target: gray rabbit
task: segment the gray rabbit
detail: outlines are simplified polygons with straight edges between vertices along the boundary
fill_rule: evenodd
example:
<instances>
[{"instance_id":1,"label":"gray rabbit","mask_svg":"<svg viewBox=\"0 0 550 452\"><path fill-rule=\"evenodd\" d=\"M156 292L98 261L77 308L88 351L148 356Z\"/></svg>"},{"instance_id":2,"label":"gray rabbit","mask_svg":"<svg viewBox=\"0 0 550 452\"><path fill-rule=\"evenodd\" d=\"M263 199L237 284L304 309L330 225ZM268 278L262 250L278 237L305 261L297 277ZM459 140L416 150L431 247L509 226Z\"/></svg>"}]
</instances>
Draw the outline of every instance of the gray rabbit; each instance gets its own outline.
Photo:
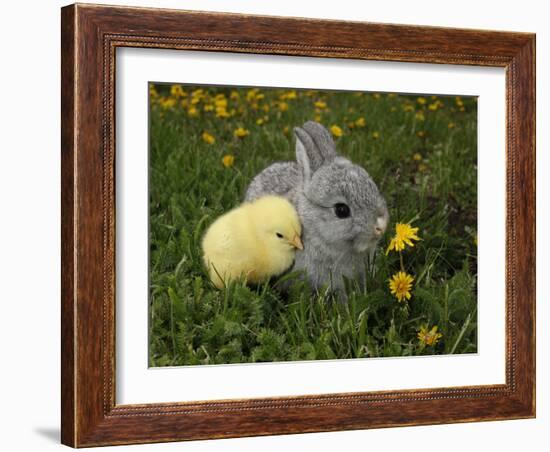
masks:
<instances>
[{"instance_id":1,"label":"gray rabbit","mask_svg":"<svg viewBox=\"0 0 550 452\"><path fill-rule=\"evenodd\" d=\"M385 200L365 169L338 155L335 144L330 133L320 123L309 121L302 126L294 129L296 140L296 162L280 162L270 165L254 178L247 189L245 200L250 201L267 194L276 194L287 197L295 206L302 223L302 239L305 249L296 253L293 271L303 270L313 287L319 289L326 285L333 290L344 294L344 277L357 281L364 286L367 267L373 259L377 243L387 227L389 216Z\"/></svg>"}]
</instances>

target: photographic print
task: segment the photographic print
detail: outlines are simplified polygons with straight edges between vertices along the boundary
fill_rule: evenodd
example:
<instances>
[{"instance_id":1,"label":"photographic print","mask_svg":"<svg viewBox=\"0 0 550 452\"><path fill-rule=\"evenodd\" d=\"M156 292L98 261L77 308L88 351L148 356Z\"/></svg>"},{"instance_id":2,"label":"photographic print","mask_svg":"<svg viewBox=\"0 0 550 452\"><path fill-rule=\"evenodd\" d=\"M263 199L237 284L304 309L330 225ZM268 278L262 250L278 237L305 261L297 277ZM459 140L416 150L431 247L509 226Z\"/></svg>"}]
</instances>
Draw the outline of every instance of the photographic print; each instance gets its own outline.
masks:
<instances>
[{"instance_id":1,"label":"photographic print","mask_svg":"<svg viewBox=\"0 0 550 452\"><path fill-rule=\"evenodd\" d=\"M536 416L535 353L535 34L513 32L75 4L62 8L61 235L61 439L64 445L82 447L529 418Z\"/></svg>"},{"instance_id":2,"label":"photographic print","mask_svg":"<svg viewBox=\"0 0 550 452\"><path fill-rule=\"evenodd\" d=\"M150 367L477 353L477 101L475 97L364 92L149 83L149 253L150 276L149 363Z\"/></svg>"}]
</instances>

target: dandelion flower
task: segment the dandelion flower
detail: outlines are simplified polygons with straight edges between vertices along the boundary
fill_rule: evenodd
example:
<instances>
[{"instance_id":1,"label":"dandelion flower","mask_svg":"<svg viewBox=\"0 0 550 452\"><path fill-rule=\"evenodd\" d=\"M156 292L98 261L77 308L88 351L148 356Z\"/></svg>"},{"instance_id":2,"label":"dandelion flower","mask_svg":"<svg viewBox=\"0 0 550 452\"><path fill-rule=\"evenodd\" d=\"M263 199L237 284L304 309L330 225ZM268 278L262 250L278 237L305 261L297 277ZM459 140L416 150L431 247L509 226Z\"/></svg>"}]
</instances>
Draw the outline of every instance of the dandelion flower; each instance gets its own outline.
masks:
<instances>
[{"instance_id":1,"label":"dandelion flower","mask_svg":"<svg viewBox=\"0 0 550 452\"><path fill-rule=\"evenodd\" d=\"M228 104L228 102L226 98L224 97L219 97L217 96L214 102L216 108L222 108L226 109Z\"/></svg>"},{"instance_id":2,"label":"dandelion flower","mask_svg":"<svg viewBox=\"0 0 550 452\"><path fill-rule=\"evenodd\" d=\"M415 115L416 120L421 121L425 121L425 116L423 112L421 111L417 111Z\"/></svg>"},{"instance_id":3,"label":"dandelion flower","mask_svg":"<svg viewBox=\"0 0 550 452\"><path fill-rule=\"evenodd\" d=\"M216 107L216 117L221 118L226 118L230 116L230 115L226 108L224 107Z\"/></svg>"},{"instance_id":4,"label":"dandelion flower","mask_svg":"<svg viewBox=\"0 0 550 452\"><path fill-rule=\"evenodd\" d=\"M250 132L246 129L242 127L238 127L234 132L234 136L238 138L244 138L250 134Z\"/></svg>"},{"instance_id":5,"label":"dandelion flower","mask_svg":"<svg viewBox=\"0 0 550 452\"><path fill-rule=\"evenodd\" d=\"M355 126L358 127L362 128L366 126L366 121L364 117L359 117L355 122Z\"/></svg>"},{"instance_id":6,"label":"dandelion flower","mask_svg":"<svg viewBox=\"0 0 550 452\"><path fill-rule=\"evenodd\" d=\"M173 108L176 104L176 100L175 99L170 97L171 98L161 98L159 102L162 108L165 109L169 109Z\"/></svg>"},{"instance_id":7,"label":"dandelion flower","mask_svg":"<svg viewBox=\"0 0 550 452\"><path fill-rule=\"evenodd\" d=\"M229 168L233 166L234 164L235 158L233 155L229 154L225 155L224 155L222 159L222 163L225 168Z\"/></svg>"},{"instance_id":8,"label":"dandelion flower","mask_svg":"<svg viewBox=\"0 0 550 452\"><path fill-rule=\"evenodd\" d=\"M327 108L327 106L326 102L322 101L319 100L314 103L314 106L318 109L322 110Z\"/></svg>"},{"instance_id":9,"label":"dandelion flower","mask_svg":"<svg viewBox=\"0 0 550 452\"><path fill-rule=\"evenodd\" d=\"M411 297L412 282L415 281L413 277L405 272L401 271L393 275L389 280L389 287L392 294L396 297L399 302L410 299Z\"/></svg>"},{"instance_id":10,"label":"dandelion flower","mask_svg":"<svg viewBox=\"0 0 550 452\"><path fill-rule=\"evenodd\" d=\"M188 116L191 117L196 117L200 114L199 113L196 107L193 106L188 109Z\"/></svg>"},{"instance_id":11,"label":"dandelion flower","mask_svg":"<svg viewBox=\"0 0 550 452\"><path fill-rule=\"evenodd\" d=\"M283 101L278 104L278 107L279 111L283 112L287 111L289 107L287 103Z\"/></svg>"},{"instance_id":12,"label":"dandelion flower","mask_svg":"<svg viewBox=\"0 0 550 452\"><path fill-rule=\"evenodd\" d=\"M439 108L439 104L434 102L435 103L432 103L428 105L428 109L431 111L435 111Z\"/></svg>"},{"instance_id":13,"label":"dandelion flower","mask_svg":"<svg viewBox=\"0 0 550 452\"><path fill-rule=\"evenodd\" d=\"M186 94L181 85L172 85L170 91L172 96L178 97L182 97L186 95Z\"/></svg>"},{"instance_id":14,"label":"dandelion flower","mask_svg":"<svg viewBox=\"0 0 550 452\"><path fill-rule=\"evenodd\" d=\"M330 130L333 136L336 137L340 137L344 134L343 133L342 129L338 126L336 125L332 125L330 128Z\"/></svg>"},{"instance_id":15,"label":"dandelion flower","mask_svg":"<svg viewBox=\"0 0 550 452\"><path fill-rule=\"evenodd\" d=\"M206 131L204 131L202 135L202 140L207 143L210 144L216 143L215 142L215 137Z\"/></svg>"},{"instance_id":16,"label":"dandelion flower","mask_svg":"<svg viewBox=\"0 0 550 452\"><path fill-rule=\"evenodd\" d=\"M290 130L289 126L285 126L283 129L283 134L285 135L289 135L290 131Z\"/></svg>"},{"instance_id":17,"label":"dandelion flower","mask_svg":"<svg viewBox=\"0 0 550 452\"><path fill-rule=\"evenodd\" d=\"M417 102L421 105L425 105L427 101L426 102L426 98L422 97L418 97L417 100Z\"/></svg>"},{"instance_id":18,"label":"dandelion flower","mask_svg":"<svg viewBox=\"0 0 550 452\"><path fill-rule=\"evenodd\" d=\"M414 228L408 223L397 223L395 228L396 234L391 240L389 245L386 251L386 256L390 250L401 251L405 249L405 245L414 246L412 240L420 240L417 234L419 228Z\"/></svg>"},{"instance_id":19,"label":"dandelion flower","mask_svg":"<svg viewBox=\"0 0 550 452\"><path fill-rule=\"evenodd\" d=\"M417 161L421 161L422 159L422 155L418 152L413 155L413 160Z\"/></svg>"},{"instance_id":20,"label":"dandelion flower","mask_svg":"<svg viewBox=\"0 0 550 452\"><path fill-rule=\"evenodd\" d=\"M442 334L438 332L438 326L436 325L429 330L426 326L422 326L419 331L417 335L419 341L423 344L431 346L436 344L442 336Z\"/></svg>"},{"instance_id":21,"label":"dandelion flower","mask_svg":"<svg viewBox=\"0 0 550 452\"><path fill-rule=\"evenodd\" d=\"M280 95L280 99L283 100L292 100L297 98L297 96L296 91L292 90L284 93Z\"/></svg>"},{"instance_id":22,"label":"dandelion flower","mask_svg":"<svg viewBox=\"0 0 550 452\"><path fill-rule=\"evenodd\" d=\"M379 139L380 135L378 131L374 131L373 133L372 131L372 138L375 140Z\"/></svg>"}]
</instances>

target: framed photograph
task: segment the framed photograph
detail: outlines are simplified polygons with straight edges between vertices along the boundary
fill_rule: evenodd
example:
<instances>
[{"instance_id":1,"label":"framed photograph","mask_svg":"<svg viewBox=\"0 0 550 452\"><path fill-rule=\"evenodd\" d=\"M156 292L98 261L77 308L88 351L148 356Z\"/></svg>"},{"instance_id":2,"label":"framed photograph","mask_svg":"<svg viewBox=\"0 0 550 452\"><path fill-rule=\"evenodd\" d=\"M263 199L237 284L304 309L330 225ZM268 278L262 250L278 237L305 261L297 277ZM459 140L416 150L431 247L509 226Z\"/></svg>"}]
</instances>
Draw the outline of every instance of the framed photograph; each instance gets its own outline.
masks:
<instances>
[{"instance_id":1,"label":"framed photograph","mask_svg":"<svg viewBox=\"0 0 550 452\"><path fill-rule=\"evenodd\" d=\"M534 34L74 4L62 9L62 442L77 447L524 418L535 417L535 38Z\"/></svg>"}]
</instances>

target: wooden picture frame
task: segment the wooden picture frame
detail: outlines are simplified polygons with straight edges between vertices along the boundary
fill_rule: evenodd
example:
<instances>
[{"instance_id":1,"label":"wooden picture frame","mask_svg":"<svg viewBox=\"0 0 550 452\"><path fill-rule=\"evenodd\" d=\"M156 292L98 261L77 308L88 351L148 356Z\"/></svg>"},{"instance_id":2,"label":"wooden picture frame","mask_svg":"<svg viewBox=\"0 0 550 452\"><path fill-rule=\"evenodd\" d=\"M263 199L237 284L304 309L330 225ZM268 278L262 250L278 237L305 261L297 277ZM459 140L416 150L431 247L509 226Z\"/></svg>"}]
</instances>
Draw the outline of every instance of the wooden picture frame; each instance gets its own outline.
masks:
<instances>
[{"instance_id":1,"label":"wooden picture frame","mask_svg":"<svg viewBox=\"0 0 550 452\"><path fill-rule=\"evenodd\" d=\"M535 417L535 38L532 34L351 22L86 5L75 4L62 8L62 368L62 443L75 447L358 429L382 427L525 418ZM116 405L115 400L115 95L115 50L120 46L338 58L503 67L506 72L506 384L498 385L355 393L200 402L180 402L140 405Z\"/></svg>"}]
</instances>

